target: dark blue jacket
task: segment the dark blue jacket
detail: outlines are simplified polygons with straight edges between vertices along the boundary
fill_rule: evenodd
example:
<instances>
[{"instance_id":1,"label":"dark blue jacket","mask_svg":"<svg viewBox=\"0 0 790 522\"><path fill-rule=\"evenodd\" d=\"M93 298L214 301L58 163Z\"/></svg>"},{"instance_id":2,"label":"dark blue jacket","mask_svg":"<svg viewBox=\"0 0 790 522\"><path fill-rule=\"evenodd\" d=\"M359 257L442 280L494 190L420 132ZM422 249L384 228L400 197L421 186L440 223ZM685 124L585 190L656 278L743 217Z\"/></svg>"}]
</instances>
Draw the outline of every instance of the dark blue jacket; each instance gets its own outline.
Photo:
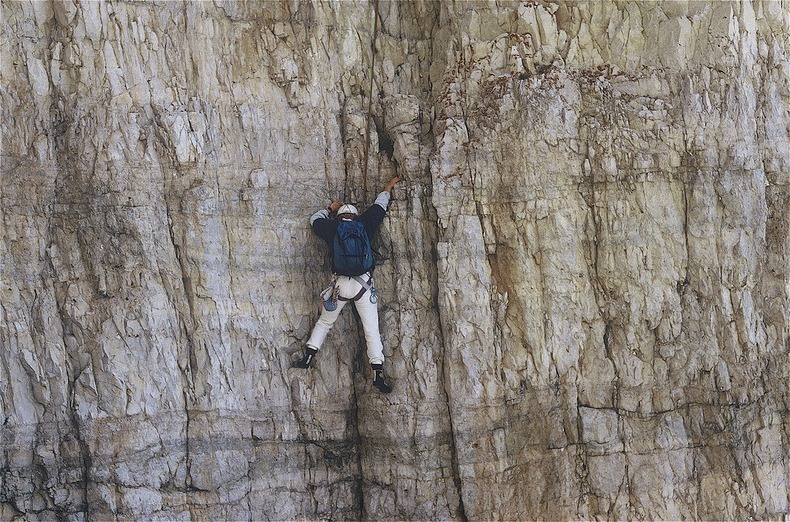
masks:
<instances>
[{"instance_id":1,"label":"dark blue jacket","mask_svg":"<svg viewBox=\"0 0 790 522\"><path fill-rule=\"evenodd\" d=\"M356 219L362 223L371 242L386 214L386 209L378 202L372 205L359 216ZM312 221L312 228L313 232L326 242L330 249L331 255L334 243L334 239L340 220L336 218L322 217L318 217ZM318 211L323 213L324 216L328 216L327 211ZM331 270L335 271L334 265Z\"/></svg>"}]
</instances>

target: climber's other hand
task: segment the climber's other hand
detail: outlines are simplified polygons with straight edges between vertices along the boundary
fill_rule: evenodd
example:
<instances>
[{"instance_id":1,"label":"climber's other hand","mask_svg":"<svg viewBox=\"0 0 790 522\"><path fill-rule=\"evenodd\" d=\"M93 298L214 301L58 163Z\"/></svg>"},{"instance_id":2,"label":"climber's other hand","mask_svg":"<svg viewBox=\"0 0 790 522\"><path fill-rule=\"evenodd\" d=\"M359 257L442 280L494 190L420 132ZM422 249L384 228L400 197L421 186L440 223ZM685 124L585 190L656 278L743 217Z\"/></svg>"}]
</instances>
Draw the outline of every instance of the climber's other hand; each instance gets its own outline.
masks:
<instances>
[{"instance_id":1,"label":"climber's other hand","mask_svg":"<svg viewBox=\"0 0 790 522\"><path fill-rule=\"evenodd\" d=\"M385 191L390 192L396 183L400 181L400 178L396 177L394 177L389 183L385 189Z\"/></svg>"}]
</instances>

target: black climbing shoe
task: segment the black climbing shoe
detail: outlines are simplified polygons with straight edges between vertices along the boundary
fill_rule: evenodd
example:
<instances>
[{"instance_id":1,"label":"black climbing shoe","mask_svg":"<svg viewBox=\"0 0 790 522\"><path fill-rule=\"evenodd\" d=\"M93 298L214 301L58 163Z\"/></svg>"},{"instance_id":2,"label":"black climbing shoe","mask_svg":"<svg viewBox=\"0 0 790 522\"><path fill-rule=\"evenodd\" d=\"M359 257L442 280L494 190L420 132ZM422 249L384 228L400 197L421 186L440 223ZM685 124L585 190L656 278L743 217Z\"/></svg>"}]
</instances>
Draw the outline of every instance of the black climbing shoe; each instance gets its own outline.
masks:
<instances>
[{"instance_id":1,"label":"black climbing shoe","mask_svg":"<svg viewBox=\"0 0 790 522\"><path fill-rule=\"evenodd\" d=\"M391 392L392 390L391 386L386 383L384 379L383 370L383 364L371 364L372 368L374 372L373 386L378 389L382 393L387 394Z\"/></svg>"},{"instance_id":2,"label":"black climbing shoe","mask_svg":"<svg viewBox=\"0 0 790 522\"><path fill-rule=\"evenodd\" d=\"M314 357L317 352L317 350L308 347L306 350L305 355L299 360L292 363L292 368L298 368L305 369L310 368Z\"/></svg>"}]
</instances>

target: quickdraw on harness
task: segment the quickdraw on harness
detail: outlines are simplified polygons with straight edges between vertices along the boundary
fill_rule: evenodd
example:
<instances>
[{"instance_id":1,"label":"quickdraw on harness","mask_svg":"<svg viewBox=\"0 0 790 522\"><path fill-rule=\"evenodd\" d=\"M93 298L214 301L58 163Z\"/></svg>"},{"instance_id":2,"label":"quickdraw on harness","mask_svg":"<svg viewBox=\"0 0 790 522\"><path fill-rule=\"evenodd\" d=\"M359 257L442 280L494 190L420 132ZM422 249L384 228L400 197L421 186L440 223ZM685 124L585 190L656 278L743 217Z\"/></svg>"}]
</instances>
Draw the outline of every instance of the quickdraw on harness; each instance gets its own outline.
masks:
<instances>
[{"instance_id":1,"label":"quickdraw on harness","mask_svg":"<svg viewBox=\"0 0 790 522\"><path fill-rule=\"evenodd\" d=\"M351 298L347 298L339 296L339 287L337 283L338 274L333 274L330 284L320 295L323 306L327 311L333 311L337 309L337 301L358 301L367 292L369 292L369 298L371 303L375 304L378 300L378 294L377 290L374 286L372 276L369 277L367 281L360 276L353 276L352 279L359 283L362 287L356 295Z\"/></svg>"}]
</instances>

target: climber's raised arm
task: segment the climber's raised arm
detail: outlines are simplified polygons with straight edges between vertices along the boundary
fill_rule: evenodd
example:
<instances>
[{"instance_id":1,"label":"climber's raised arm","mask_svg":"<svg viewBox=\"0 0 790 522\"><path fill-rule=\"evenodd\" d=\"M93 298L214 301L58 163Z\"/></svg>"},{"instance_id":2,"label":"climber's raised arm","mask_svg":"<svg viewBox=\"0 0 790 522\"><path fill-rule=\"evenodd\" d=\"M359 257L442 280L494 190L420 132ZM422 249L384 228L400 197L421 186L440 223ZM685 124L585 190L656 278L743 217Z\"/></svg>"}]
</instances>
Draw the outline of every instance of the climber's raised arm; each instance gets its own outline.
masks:
<instances>
[{"instance_id":1,"label":"climber's raised arm","mask_svg":"<svg viewBox=\"0 0 790 522\"><path fill-rule=\"evenodd\" d=\"M384 190L377 197L373 205L366 210L359 218L364 225L367 233L370 235L374 234L384 218L391 198L391 191L394 186L400 179L395 176L390 182Z\"/></svg>"},{"instance_id":2,"label":"climber's raised arm","mask_svg":"<svg viewBox=\"0 0 790 522\"><path fill-rule=\"evenodd\" d=\"M329 206L314 213L310 218L310 222L313 232L327 243L331 245L338 224L330 217L342 206L342 202L335 200Z\"/></svg>"},{"instance_id":3,"label":"climber's raised arm","mask_svg":"<svg viewBox=\"0 0 790 522\"><path fill-rule=\"evenodd\" d=\"M342 205L342 202L335 200L330 204L327 208L321 209L313 214L310 218L311 227L317 219L329 219L331 215L337 211Z\"/></svg>"}]
</instances>

